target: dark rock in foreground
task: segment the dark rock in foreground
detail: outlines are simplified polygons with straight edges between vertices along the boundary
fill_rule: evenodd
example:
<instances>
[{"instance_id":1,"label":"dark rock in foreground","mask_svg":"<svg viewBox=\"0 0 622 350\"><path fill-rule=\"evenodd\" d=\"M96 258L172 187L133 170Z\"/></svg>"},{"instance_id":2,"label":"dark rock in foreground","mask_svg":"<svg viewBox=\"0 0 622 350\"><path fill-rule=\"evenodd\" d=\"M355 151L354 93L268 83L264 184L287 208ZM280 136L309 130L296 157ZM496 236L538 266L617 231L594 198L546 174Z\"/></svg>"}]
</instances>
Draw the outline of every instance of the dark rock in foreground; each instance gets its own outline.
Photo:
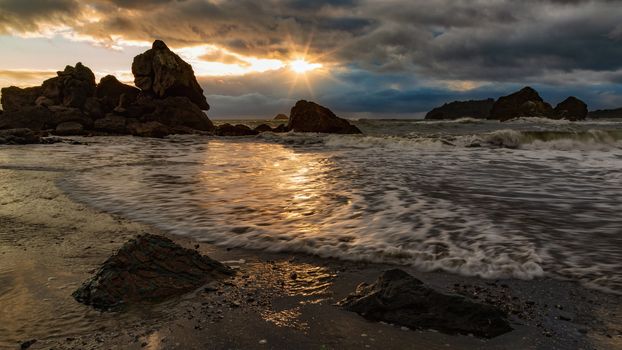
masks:
<instances>
[{"instance_id":1,"label":"dark rock in foreground","mask_svg":"<svg viewBox=\"0 0 622 350\"><path fill-rule=\"evenodd\" d=\"M435 108L426 114L425 119L428 120L452 120L467 117L483 119L487 119L494 103L494 99L491 98L484 100L456 101L444 104L443 106Z\"/></svg>"},{"instance_id":2,"label":"dark rock in foreground","mask_svg":"<svg viewBox=\"0 0 622 350\"><path fill-rule=\"evenodd\" d=\"M360 134L361 132L356 126L352 125L346 120L338 117L331 111L327 108L310 101L300 100L296 104L291 111L288 125L288 129L297 132L310 132L325 133L348 134Z\"/></svg>"},{"instance_id":3,"label":"dark rock in foreground","mask_svg":"<svg viewBox=\"0 0 622 350\"><path fill-rule=\"evenodd\" d=\"M502 121L523 117L549 117L553 115L553 108L541 98L537 91L529 87L526 87L515 93L501 97L495 102L490 113L489 119L494 119Z\"/></svg>"},{"instance_id":4,"label":"dark rock in foreground","mask_svg":"<svg viewBox=\"0 0 622 350\"><path fill-rule=\"evenodd\" d=\"M18 129L14 129L0 130L0 144L20 145L27 144L37 144L41 143L41 136L29 129L23 128Z\"/></svg>"},{"instance_id":5,"label":"dark rock in foreground","mask_svg":"<svg viewBox=\"0 0 622 350\"><path fill-rule=\"evenodd\" d=\"M384 272L373 285L361 284L355 292L338 303L348 311L355 312L370 320L377 321L383 321L400 325L415 329L433 329L452 334L472 334L480 337L491 338L513 330L505 318L505 313L493 306L477 303L459 295L444 294L427 287L419 280L399 269L395 269Z\"/></svg>"},{"instance_id":6,"label":"dark rock in foreground","mask_svg":"<svg viewBox=\"0 0 622 350\"><path fill-rule=\"evenodd\" d=\"M587 104L575 97L571 96L562 102L557 105L554 110L554 116L555 118L571 120L582 120L587 117L588 111Z\"/></svg>"},{"instance_id":7,"label":"dark rock in foreground","mask_svg":"<svg viewBox=\"0 0 622 350\"><path fill-rule=\"evenodd\" d=\"M601 118L622 118L622 108L616 108L618 109L600 110L592 111L588 113L588 117L596 119Z\"/></svg>"},{"instance_id":8,"label":"dark rock in foreground","mask_svg":"<svg viewBox=\"0 0 622 350\"><path fill-rule=\"evenodd\" d=\"M169 49L163 41L156 40L153 44L151 49L135 57L132 66L132 72L135 77L135 85L143 91L152 94L158 98L163 98L175 96L186 96L202 110L209 110L209 106L201 88L195 77L192 67Z\"/></svg>"},{"instance_id":9,"label":"dark rock in foreground","mask_svg":"<svg viewBox=\"0 0 622 350\"><path fill-rule=\"evenodd\" d=\"M182 294L197 288L209 281L233 274L232 270L218 262L200 254L196 251L184 248L164 237L147 234L138 237L128 242L116 253L106 260L94 276L87 281L72 294L77 301L100 309L109 309L124 304L149 301L158 301L171 296Z\"/></svg>"},{"instance_id":10,"label":"dark rock in foreground","mask_svg":"<svg viewBox=\"0 0 622 350\"><path fill-rule=\"evenodd\" d=\"M264 132L271 132L273 131L272 127L266 124L262 124L252 129L255 131L259 133Z\"/></svg>"}]
</instances>

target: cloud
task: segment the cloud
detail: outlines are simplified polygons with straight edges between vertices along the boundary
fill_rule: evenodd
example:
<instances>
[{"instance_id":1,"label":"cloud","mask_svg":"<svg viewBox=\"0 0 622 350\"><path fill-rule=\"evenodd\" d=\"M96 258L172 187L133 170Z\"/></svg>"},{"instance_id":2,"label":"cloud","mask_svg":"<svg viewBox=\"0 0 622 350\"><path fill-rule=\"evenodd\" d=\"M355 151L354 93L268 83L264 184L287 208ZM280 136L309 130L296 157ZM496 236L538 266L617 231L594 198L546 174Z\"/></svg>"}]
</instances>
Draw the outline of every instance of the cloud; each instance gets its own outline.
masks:
<instances>
[{"instance_id":1,"label":"cloud","mask_svg":"<svg viewBox=\"0 0 622 350\"><path fill-rule=\"evenodd\" d=\"M332 81L318 78L314 86L315 94L347 111L418 111L436 101L504 91L520 85L536 85L559 92L584 90L596 104L617 100L622 69L622 8L619 1L607 0L383 0L323 0L319 1L281 0L256 1L252 0L98 0L86 1L58 0L0 0L0 33L43 35L62 27L65 35L109 46L119 46L122 41L149 42L158 37L178 49L208 44L222 49L224 53L205 54L198 59L244 65L236 55L286 61L305 54L321 63L330 62ZM225 96L252 101L270 109L274 100L289 101L292 93L284 87L291 76L272 74L271 84L264 84L264 78L251 74L240 78L228 77L229 82L219 85L211 78L205 88L223 89L212 97L222 102L236 103ZM595 92L608 90L607 100Z\"/></svg>"}]
</instances>

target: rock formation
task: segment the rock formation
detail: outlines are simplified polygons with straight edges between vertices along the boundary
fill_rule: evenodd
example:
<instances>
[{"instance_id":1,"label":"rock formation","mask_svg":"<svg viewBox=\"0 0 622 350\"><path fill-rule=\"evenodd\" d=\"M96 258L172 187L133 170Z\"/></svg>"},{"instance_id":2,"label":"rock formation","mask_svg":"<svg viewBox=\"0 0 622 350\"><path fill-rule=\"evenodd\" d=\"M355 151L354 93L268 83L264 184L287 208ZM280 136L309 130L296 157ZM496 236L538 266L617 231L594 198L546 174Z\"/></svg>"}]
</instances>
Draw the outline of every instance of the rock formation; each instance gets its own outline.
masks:
<instances>
[{"instance_id":1,"label":"rock formation","mask_svg":"<svg viewBox=\"0 0 622 350\"><path fill-rule=\"evenodd\" d=\"M209 281L233 274L232 270L218 262L200 254L196 251L184 248L164 237L147 234L138 237L128 242L117 252L106 260L93 277L88 280L72 294L77 301L101 309L110 309L124 304L151 301L158 301L176 295L182 294L197 288Z\"/></svg>"},{"instance_id":2,"label":"rock formation","mask_svg":"<svg viewBox=\"0 0 622 350\"><path fill-rule=\"evenodd\" d=\"M494 103L489 118L504 121L521 117L549 117L553 115L553 108L541 98L537 91L529 87L526 87L515 93L501 97Z\"/></svg>"},{"instance_id":3,"label":"rock formation","mask_svg":"<svg viewBox=\"0 0 622 350\"><path fill-rule=\"evenodd\" d=\"M234 125L228 124L230 123L226 123L221 125L216 128L215 134L219 136L243 136L256 135L260 132L251 129L247 126L240 124Z\"/></svg>"},{"instance_id":4,"label":"rock formation","mask_svg":"<svg viewBox=\"0 0 622 350\"><path fill-rule=\"evenodd\" d=\"M373 285L360 284L355 292L338 303L347 310L355 312L370 320L392 323L415 329L433 329L448 333L471 334L481 337L490 338L503 334L512 330L505 318L505 312L492 306L475 302L459 295L444 294L424 285L421 281L401 270L395 269L383 273Z\"/></svg>"},{"instance_id":5,"label":"rock formation","mask_svg":"<svg viewBox=\"0 0 622 350\"><path fill-rule=\"evenodd\" d=\"M572 96L557 105L554 110L554 117L559 119L578 120L582 120L587 117L588 111L587 104L580 100Z\"/></svg>"},{"instance_id":6,"label":"rock formation","mask_svg":"<svg viewBox=\"0 0 622 350\"><path fill-rule=\"evenodd\" d=\"M287 120L290 118L287 115L283 114L279 114L277 115L272 119L275 120Z\"/></svg>"},{"instance_id":7,"label":"rock formation","mask_svg":"<svg viewBox=\"0 0 622 350\"><path fill-rule=\"evenodd\" d=\"M215 127L203 111L209 109L207 102L190 66L174 53L161 41L156 41L151 49L135 58L132 69L135 74L135 80L140 89L121 83L113 76L106 76L96 85L94 72L80 63L58 72L56 77L44 81L41 86L22 89L17 87L2 88L2 101L4 112L0 116L0 129L28 128L34 130L48 130L58 135L109 134L129 134L148 137L161 137L175 133L190 133L213 132Z\"/></svg>"},{"instance_id":8,"label":"rock formation","mask_svg":"<svg viewBox=\"0 0 622 350\"><path fill-rule=\"evenodd\" d=\"M616 108L618 109L600 110L592 111L588 113L588 117L596 119L601 118L622 118L622 108Z\"/></svg>"},{"instance_id":9,"label":"rock formation","mask_svg":"<svg viewBox=\"0 0 622 350\"><path fill-rule=\"evenodd\" d=\"M195 77L192 67L169 49L163 41L156 40L151 49L135 57L132 66L132 72L135 78L135 85L145 93L152 94L158 98L164 98L174 96L183 96L187 97L202 110L208 110L209 106L204 95L202 90Z\"/></svg>"},{"instance_id":10,"label":"rock formation","mask_svg":"<svg viewBox=\"0 0 622 350\"><path fill-rule=\"evenodd\" d=\"M331 111L327 108L310 101L300 100L296 104L291 110L288 126L288 129L297 132L311 132L326 133L349 134L360 134L361 132L356 126L352 125L346 120L338 117Z\"/></svg>"},{"instance_id":11,"label":"rock formation","mask_svg":"<svg viewBox=\"0 0 622 350\"><path fill-rule=\"evenodd\" d=\"M489 117L495 99L489 98L490 99L482 100L456 101L444 104L443 106L435 108L426 114L425 119L428 120L444 120L446 119L451 120L466 117L486 119Z\"/></svg>"}]
</instances>

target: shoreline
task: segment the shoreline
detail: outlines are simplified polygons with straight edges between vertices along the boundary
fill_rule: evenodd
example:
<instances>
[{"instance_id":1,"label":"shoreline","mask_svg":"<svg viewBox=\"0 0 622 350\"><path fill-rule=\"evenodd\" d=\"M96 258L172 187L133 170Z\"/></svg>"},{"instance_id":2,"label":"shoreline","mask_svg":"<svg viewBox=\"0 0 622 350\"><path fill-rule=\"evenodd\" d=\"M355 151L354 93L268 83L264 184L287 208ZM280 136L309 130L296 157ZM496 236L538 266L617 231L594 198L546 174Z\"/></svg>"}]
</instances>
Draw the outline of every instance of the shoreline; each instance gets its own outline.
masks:
<instances>
[{"instance_id":1,"label":"shoreline","mask_svg":"<svg viewBox=\"0 0 622 350\"><path fill-rule=\"evenodd\" d=\"M340 261L301 254L275 253L237 249L224 249L186 237L162 233L150 227L90 208L73 201L55 185L65 172L1 169L0 221L4 230L0 234L0 279L6 287L0 287L0 307L7 311L0 322L0 347L19 347L19 341L38 339L30 348L81 349L115 348L134 349L248 348L351 349L371 348L398 349L420 348L503 349L519 348L534 349L614 348L622 345L622 297L585 288L574 282L542 278L531 280L486 280L440 272L420 272L408 267L398 266L438 290L462 293L498 304L508 310L514 331L490 340L419 330L405 330L400 327L367 321L358 315L340 309L333 304L352 292L360 282L371 282L383 271L395 265ZM207 292L203 289L161 303L132 307L117 313L95 311L74 301L71 294L104 260L131 237L143 232L162 234L190 249L198 244L200 252L235 267L238 272L234 278L222 281L217 292Z\"/></svg>"}]
</instances>

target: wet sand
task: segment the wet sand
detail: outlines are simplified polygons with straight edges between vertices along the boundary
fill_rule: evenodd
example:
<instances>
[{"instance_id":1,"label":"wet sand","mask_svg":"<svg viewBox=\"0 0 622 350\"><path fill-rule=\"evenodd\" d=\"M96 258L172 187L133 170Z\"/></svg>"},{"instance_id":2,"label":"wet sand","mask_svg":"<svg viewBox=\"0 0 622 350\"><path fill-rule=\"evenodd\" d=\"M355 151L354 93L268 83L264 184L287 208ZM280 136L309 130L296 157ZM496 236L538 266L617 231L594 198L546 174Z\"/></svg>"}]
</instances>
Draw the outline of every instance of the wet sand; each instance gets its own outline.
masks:
<instances>
[{"instance_id":1,"label":"wet sand","mask_svg":"<svg viewBox=\"0 0 622 350\"><path fill-rule=\"evenodd\" d=\"M622 297L584 288L575 283L544 278L530 281L514 280L485 280L442 273L422 273L410 268L403 268L423 281L444 291L462 293L500 306L509 312L514 331L493 339L485 340L467 336L448 335L428 330L410 330L397 326L367 321L356 314L341 310L333 304L356 288L361 281L372 282L381 272L395 266L338 261L305 255L277 254L235 249L227 250L179 236L169 237L184 246L194 247L213 258L223 261L237 270L235 277L162 303L134 306L118 312L99 312L73 301L71 294L104 260L130 238L143 232L166 234L141 224L97 211L70 200L54 185L64 173L13 168L0 170L0 311L0 348L17 349L24 340L37 339L30 349L389 349L622 349Z\"/></svg>"}]
</instances>

